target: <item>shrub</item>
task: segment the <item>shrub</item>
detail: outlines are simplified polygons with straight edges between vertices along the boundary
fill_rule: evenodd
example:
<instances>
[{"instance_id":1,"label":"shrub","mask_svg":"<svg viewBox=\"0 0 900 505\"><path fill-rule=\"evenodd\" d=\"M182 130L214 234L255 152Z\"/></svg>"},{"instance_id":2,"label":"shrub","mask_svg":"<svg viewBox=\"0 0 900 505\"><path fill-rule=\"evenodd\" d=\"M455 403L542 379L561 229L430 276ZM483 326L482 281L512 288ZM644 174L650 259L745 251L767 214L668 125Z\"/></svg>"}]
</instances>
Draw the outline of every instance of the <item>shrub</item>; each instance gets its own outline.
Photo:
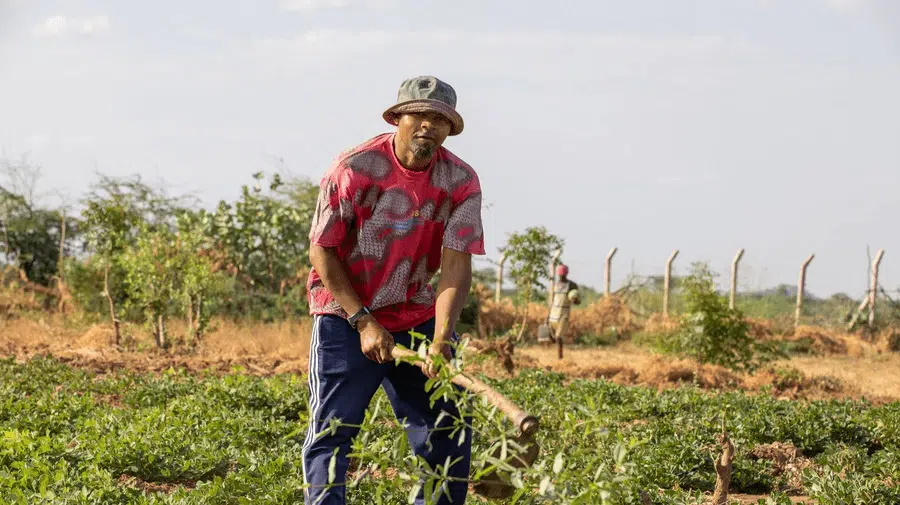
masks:
<instances>
[{"instance_id":1,"label":"shrub","mask_svg":"<svg viewBox=\"0 0 900 505\"><path fill-rule=\"evenodd\" d=\"M681 318L676 330L649 342L663 352L694 358L701 363L711 363L739 371L752 371L778 356L775 344L755 341L749 331L749 325L740 310L730 308L726 300L715 291L714 276L705 263L694 263L692 267L692 274L683 280L683 294L686 312Z\"/></svg>"}]
</instances>

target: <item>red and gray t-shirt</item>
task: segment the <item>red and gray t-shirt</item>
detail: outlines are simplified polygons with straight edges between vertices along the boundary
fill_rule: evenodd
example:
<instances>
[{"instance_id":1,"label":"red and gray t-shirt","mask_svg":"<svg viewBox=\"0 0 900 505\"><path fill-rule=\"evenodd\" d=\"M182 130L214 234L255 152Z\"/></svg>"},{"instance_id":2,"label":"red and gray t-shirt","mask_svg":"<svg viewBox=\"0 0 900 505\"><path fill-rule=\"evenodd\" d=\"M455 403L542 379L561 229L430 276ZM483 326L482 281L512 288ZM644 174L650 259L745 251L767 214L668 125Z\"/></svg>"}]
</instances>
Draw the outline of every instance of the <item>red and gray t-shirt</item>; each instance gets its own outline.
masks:
<instances>
[{"instance_id":1,"label":"red and gray t-shirt","mask_svg":"<svg viewBox=\"0 0 900 505\"><path fill-rule=\"evenodd\" d=\"M310 232L310 242L326 247L334 247L361 302L369 307L380 324L390 331L407 330L430 319L435 314L435 294L429 283L441 262L442 247L477 255L485 254L481 212L482 196L478 176L471 167L441 146L428 170L410 171L401 165L394 154L392 132L378 136L340 155L323 178ZM307 283L310 313L346 316L313 268Z\"/></svg>"}]
</instances>

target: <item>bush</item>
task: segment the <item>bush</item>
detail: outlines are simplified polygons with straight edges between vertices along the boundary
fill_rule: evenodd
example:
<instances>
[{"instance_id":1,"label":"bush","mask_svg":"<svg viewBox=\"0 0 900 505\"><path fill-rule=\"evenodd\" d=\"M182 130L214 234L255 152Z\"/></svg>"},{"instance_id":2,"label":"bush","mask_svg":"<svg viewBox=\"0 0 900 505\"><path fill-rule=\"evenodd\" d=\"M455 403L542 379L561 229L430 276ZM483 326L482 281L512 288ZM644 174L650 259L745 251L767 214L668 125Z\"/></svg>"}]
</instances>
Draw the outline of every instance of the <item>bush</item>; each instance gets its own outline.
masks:
<instances>
[{"instance_id":1,"label":"bush","mask_svg":"<svg viewBox=\"0 0 900 505\"><path fill-rule=\"evenodd\" d=\"M692 274L683 280L684 299L686 312L681 318L675 331L645 341L660 351L693 358L700 362L720 365L736 371L752 371L778 356L775 344L755 341L749 332L749 326L740 310L730 308L726 300L716 292L713 274L705 263L695 263L692 267Z\"/></svg>"}]
</instances>

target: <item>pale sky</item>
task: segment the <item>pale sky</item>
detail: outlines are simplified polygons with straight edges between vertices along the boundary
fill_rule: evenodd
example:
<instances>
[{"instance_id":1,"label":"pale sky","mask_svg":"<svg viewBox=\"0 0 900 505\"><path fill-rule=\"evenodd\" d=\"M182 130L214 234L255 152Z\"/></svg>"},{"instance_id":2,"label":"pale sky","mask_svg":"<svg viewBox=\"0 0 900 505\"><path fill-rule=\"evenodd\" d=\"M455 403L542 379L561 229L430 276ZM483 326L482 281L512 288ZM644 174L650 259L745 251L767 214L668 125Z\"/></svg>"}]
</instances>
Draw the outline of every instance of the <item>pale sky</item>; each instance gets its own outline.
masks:
<instances>
[{"instance_id":1,"label":"pale sky","mask_svg":"<svg viewBox=\"0 0 900 505\"><path fill-rule=\"evenodd\" d=\"M614 287L630 272L658 275L673 248L680 249L675 273L687 273L690 261L709 260L725 281L736 249L746 248L739 284L746 290L796 282L799 266L809 253L817 254L809 270L808 291L819 296L839 291L861 297L867 286L867 247L886 249L881 276L888 290L900 285L900 0L636 0L559 2L468 0L413 2L405 0L211 0L143 2L72 0L0 0L0 146L10 158L27 152L43 169L42 189L79 198L97 171L112 175L142 174L150 181L164 180L172 193L195 192L210 206L222 198L234 199L255 170L282 168L317 181L338 152L391 128L380 119L404 78L431 73L455 86L467 130L444 144L478 171L489 208L484 214L488 254L493 259L508 233L541 223L567 241L564 257L574 280L601 288L606 251L617 245Z\"/></svg>"}]
</instances>

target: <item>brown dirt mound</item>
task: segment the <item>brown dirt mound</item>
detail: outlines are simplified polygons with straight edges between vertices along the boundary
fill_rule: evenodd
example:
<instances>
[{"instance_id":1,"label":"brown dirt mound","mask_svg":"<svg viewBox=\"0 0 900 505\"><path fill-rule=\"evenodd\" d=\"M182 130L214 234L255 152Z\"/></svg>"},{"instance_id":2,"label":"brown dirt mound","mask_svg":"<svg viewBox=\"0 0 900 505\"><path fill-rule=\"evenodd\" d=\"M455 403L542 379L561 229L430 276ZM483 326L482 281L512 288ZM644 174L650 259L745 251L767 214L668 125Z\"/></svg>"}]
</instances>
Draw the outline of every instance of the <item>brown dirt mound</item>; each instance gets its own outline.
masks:
<instances>
[{"instance_id":1,"label":"brown dirt mound","mask_svg":"<svg viewBox=\"0 0 900 505\"><path fill-rule=\"evenodd\" d=\"M771 387L774 395L783 398L796 399L800 398L813 399L823 399L847 396L852 396L858 393L839 379L826 375L819 375L810 377L795 368L787 366L770 366L751 376L746 377L744 383L746 389L759 390L766 387Z\"/></svg>"},{"instance_id":2,"label":"brown dirt mound","mask_svg":"<svg viewBox=\"0 0 900 505\"><path fill-rule=\"evenodd\" d=\"M772 462L772 475L780 478L782 491L791 494L798 494L803 490L802 472L813 465L812 460L804 457L800 450L790 443L775 442L770 444L765 444L754 447L749 454L751 460L764 460Z\"/></svg>"},{"instance_id":3,"label":"brown dirt mound","mask_svg":"<svg viewBox=\"0 0 900 505\"><path fill-rule=\"evenodd\" d=\"M619 296L602 297L593 303L582 308L576 308L571 312L570 332L574 338L579 336L602 335L608 330L612 330L619 339L626 338L642 327L637 320L637 317L631 309Z\"/></svg>"},{"instance_id":4,"label":"brown dirt mound","mask_svg":"<svg viewBox=\"0 0 900 505\"><path fill-rule=\"evenodd\" d=\"M141 373L158 373L169 369L193 372L205 372L215 374L227 374L238 370L251 375L266 376L283 373L307 373L308 362L304 360L283 361L278 358L270 356L236 356L232 357L173 355L154 353L107 351L88 348L60 350L50 353L61 362L99 374L103 374L126 369ZM38 352L28 355L19 355L20 359L26 359L31 356L42 354Z\"/></svg>"},{"instance_id":5,"label":"brown dirt mound","mask_svg":"<svg viewBox=\"0 0 900 505\"><path fill-rule=\"evenodd\" d=\"M642 327L637 317L623 300L617 297L602 298L586 306L574 306L571 314L568 335L565 340L570 343L579 338L595 335L602 335L610 329L621 338L627 338L632 333ZM487 299L480 306L480 325L485 334L492 335L503 334L519 322L524 314L521 308L519 313L510 299L503 299L498 303ZM536 335L537 328L547 320L548 308L545 303L532 302L528 307L528 316L526 322L526 335Z\"/></svg>"},{"instance_id":6,"label":"brown dirt mound","mask_svg":"<svg viewBox=\"0 0 900 505\"><path fill-rule=\"evenodd\" d=\"M822 328L810 326L798 326L795 330L793 335L786 338L786 340L795 342L805 340L810 341L810 348L813 353L821 355L843 355L848 354L848 345L846 341L843 337Z\"/></svg>"},{"instance_id":7,"label":"brown dirt mound","mask_svg":"<svg viewBox=\"0 0 900 505\"><path fill-rule=\"evenodd\" d=\"M553 366L544 366L545 369L561 373L571 377L591 379L608 379L620 384L627 385L632 385L636 383L639 377L638 372L631 368L626 366L616 365L595 365L564 359L563 361Z\"/></svg>"},{"instance_id":8,"label":"brown dirt mound","mask_svg":"<svg viewBox=\"0 0 900 505\"><path fill-rule=\"evenodd\" d=\"M111 325L95 325L89 329L81 336L75 340L74 345L78 347L105 348L113 344L114 340L114 330Z\"/></svg>"},{"instance_id":9,"label":"brown dirt mound","mask_svg":"<svg viewBox=\"0 0 900 505\"><path fill-rule=\"evenodd\" d=\"M748 326L748 332L756 341L767 341L775 339L776 333L774 329L774 326L770 321L750 318L746 318L746 322Z\"/></svg>"},{"instance_id":10,"label":"brown dirt mound","mask_svg":"<svg viewBox=\"0 0 900 505\"><path fill-rule=\"evenodd\" d=\"M644 325L644 331L655 334L658 333L664 334L671 333L677 330L679 325L677 319L671 318L665 318L662 314L654 313L649 317Z\"/></svg>"},{"instance_id":11,"label":"brown dirt mound","mask_svg":"<svg viewBox=\"0 0 900 505\"><path fill-rule=\"evenodd\" d=\"M641 383L659 388L663 388L686 383L695 383L705 389L733 389L741 386L743 382L741 378L723 367L708 364L698 365L686 361L657 359L649 368L640 375Z\"/></svg>"},{"instance_id":12,"label":"brown dirt mound","mask_svg":"<svg viewBox=\"0 0 900 505\"><path fill-rule=\"evenodd\" d=\"M468 349L479 354L486 355L493 355L497 357L506 373L511 374L515 371L515 366L513 356L515 345L511 338L500 339L491 341L476 339L465 333L462 337L464 340L468 339Z\"/></svg>"},{"instance_id":13,"label":"brown dirt mound","mask_svg":"<svg viewBox=\"0 0 900 505\"><path fill-rule=\"evenodd\" d=\"M883 331L876 337L877 346L889 352L900 352L900 330L894 328L890 328Z\"/></svg>"}]
</instances>

